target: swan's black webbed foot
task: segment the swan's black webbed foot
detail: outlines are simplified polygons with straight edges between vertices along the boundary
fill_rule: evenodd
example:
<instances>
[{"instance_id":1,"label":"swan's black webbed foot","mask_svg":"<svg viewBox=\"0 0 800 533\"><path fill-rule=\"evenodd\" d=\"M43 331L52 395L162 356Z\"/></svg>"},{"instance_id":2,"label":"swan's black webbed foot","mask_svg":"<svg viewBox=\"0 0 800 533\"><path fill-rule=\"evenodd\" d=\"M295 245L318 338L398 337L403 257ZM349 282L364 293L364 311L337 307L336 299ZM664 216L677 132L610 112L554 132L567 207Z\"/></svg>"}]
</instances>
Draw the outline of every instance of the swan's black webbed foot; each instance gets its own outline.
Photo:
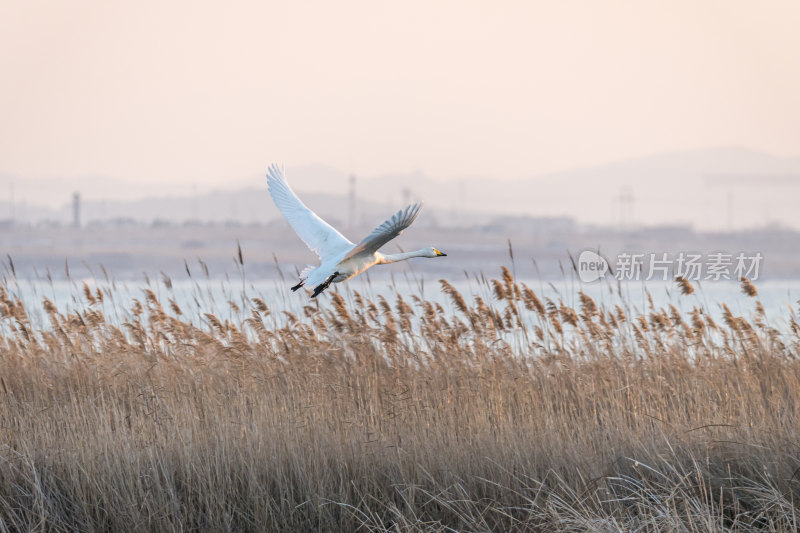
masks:
<instances>
[{"instance_id":1,"label":"swan's black webbed foot","mask_svg":"<svg viewBox=\"0 0 800 533\"><path fill-rule=\"evenodd\" d=\"M335 277L339 275L338 271L334 273L326 279L326 281L316 287L311 297L314 298L317 296L329 287L332 281Z\"/></svg>"},{"instance_id":2,"label":"swan's black webbed foot","mask_svg":"<svg viewBox=\"0 0 800 533\"><path fill-rule=\"evenodd\" d=\"M296 285L292 287L291 288L292 291L296 291L302 287L304 285L305 281L306 280L300 280L300 282Z\"/></svg>"}]
</instances>

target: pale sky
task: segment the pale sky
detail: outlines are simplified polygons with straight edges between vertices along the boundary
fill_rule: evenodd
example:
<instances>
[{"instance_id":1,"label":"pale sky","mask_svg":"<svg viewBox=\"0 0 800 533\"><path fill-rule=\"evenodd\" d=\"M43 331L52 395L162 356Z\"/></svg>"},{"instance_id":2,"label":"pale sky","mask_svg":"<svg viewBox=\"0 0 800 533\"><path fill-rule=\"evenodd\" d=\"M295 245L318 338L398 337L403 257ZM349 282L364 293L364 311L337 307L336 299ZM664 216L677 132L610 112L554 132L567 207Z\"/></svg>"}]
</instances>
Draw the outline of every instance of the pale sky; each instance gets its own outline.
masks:
<instances>
[{"instance_id":1,"label":"pale sky","mask_svg":"<svg viewBox=\"0 0 800 533\"><path fill-rule=\"evenodd\" d=\"M363 175L419 170L441 179L477 175L514 178L668 151L737 145L784 156L800 156L800 1L572 1L466 2L462 0L383 2L204 2L4 1L0 5L0 175L16 179L94 175L121 180L217 184L261 174L271 161L290 165L323 164Z\"/></svg>"}]
</instances>

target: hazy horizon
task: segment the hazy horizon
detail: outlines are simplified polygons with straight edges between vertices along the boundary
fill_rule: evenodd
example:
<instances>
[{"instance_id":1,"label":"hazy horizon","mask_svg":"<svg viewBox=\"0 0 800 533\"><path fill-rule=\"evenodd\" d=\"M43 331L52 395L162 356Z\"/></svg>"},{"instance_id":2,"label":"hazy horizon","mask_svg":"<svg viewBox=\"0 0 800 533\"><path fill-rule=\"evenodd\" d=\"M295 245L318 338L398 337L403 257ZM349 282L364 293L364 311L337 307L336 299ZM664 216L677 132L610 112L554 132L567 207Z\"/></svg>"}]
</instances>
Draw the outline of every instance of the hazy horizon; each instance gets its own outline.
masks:
<instances>
[{"instance_id":1,"label":"hazy horizon","mask_svg":"<svg viewBox=\"0 0 800 533\"><path fill-rule=\"evenodd\" d=\"M289 181L311 207L334 220L358 218L375 224L409 201L424 201L438 224L456 226L489 220L486 215L522 215L536 217L569 217L582 224L605 226L609 228L676 225L689 226L700 231L734 231L771 226L800 229L800 216L793 202L800 184L800 158L782 158L742 148L733 147L662 154L513 180L501 180L483 176L443 180L420 171L356 177L357 214L348 216L351 173L324 164L285 167ZM14 218L18 224L49 220L72 221L72 192L81 193L83 222L129 218L146 222L158 220L178 222L193 219L213 221L265 222L280 218L267 194L263 175L237 178L208 188L166 181L156 187L146 184L108 180L101 177L16 181L0 177L0 184L13 184L14 205L9 202L12 191L0 192L0 220Z\"/></svg>"},{"instance_id":2,"label":"hazy horizon","mask_svg":"<svg viewBox=\"0 0 800 533\"><path fill-rule=\"evenodd\" d=\"M358 195L393 210L410 197L428 201L440 218L479 211L574 217L582 222L615 225L627 218L641 224L691 224L699 228L741 228L774 224L800 228L800 216L791 204L800 180L800 37L793 22L800 19L800 3L778 0L754 5L747 1L646 3L604 2L511 2L501 5L447 1L380 5L364 0L332 4L251 2L222 6L211 2L137 3L85 0L67 4L12 1L0 5L0 66L8 83L0 84L0 219L42 206L60 210L77 190L86 201L130 202L147 197L188 197L263 185L264 169L273 162L285 165L291 185L305 194L347 195L349 174L358 176Z\"/></svg>"}]
</instances>

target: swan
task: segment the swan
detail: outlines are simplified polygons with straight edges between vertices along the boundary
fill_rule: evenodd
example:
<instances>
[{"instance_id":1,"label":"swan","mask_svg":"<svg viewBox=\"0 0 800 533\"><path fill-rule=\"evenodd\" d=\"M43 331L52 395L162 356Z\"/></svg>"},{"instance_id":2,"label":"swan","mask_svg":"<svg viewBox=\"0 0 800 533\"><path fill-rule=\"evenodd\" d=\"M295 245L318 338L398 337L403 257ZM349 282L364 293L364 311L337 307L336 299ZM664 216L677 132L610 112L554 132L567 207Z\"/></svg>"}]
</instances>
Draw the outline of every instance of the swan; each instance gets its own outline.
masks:
<instances>
[{"instance_id":1,"label":"swan","mask_svg":"<svg viewBox=\"0 0 800 533\"><path fill-rule=\"evenodd\" d=\"M382 254L377 250L396 237L416 219L421 208L422 203L415 203L399 211L376 228L358 244L354 244L303 204L285 180L283 171L275 165L271 165L267 171L268 190L276 206L304 243L318 255L321 264L317 266L309 265L299 275L299 282L291 288L294 292L305 285L314 289L311 297L315 298L333 283L340 283L355 276L376 265L392 263L418 257L434 258L448 255L433 247L429 247L407 253L391 254Z\"/></svg>"}]
</instances>

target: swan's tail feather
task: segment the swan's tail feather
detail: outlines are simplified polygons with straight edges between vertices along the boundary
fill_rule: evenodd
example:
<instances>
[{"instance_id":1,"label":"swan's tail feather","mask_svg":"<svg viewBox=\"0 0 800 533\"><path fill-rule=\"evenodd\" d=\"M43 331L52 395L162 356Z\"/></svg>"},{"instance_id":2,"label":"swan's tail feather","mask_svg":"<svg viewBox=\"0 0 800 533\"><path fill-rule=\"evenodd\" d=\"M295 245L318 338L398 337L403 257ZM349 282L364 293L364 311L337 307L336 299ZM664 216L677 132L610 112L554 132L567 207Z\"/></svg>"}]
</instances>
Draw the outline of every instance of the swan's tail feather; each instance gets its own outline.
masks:
<instances>
[{"instance_id":1,"label":"swan's tail feather","mask_svg":"<svg viewBox=\"0 0 800 533\"><path fill-rule=\"evenodd\" d=\"M313 265L307 265L299 274L299 278L302 280L306 280L311 271L312 271L317 267Z\"/></svg>"},{"instance_id":2,"label":"swan's tail feather","mask_svg":"<svg viewBox=\"0 0 800 533\"><path fill-rule=\"evenodd\" d=\"M309 275L316 267L312 265L307 265L299 274L299 283L291 288L292 291L296 291L302 287L305 283Z\"/></svg>"}]
</instances>

